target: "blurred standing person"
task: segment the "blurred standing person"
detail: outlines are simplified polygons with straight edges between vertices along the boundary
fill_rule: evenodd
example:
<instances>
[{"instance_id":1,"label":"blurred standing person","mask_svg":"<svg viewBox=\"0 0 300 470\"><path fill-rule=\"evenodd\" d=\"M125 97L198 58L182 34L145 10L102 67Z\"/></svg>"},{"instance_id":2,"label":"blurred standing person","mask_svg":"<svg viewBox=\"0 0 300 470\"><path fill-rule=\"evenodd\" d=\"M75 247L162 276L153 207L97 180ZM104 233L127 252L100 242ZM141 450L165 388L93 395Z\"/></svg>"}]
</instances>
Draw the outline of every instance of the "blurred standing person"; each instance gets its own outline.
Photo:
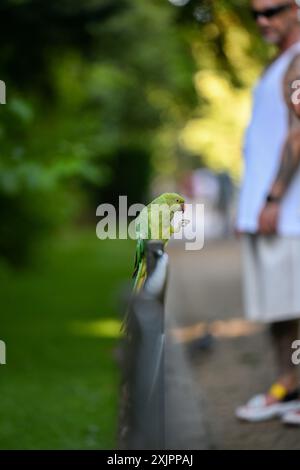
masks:
<instances>
[{"instance_id":1,"label":"blurred standing person","mask_svg":"<svg viewBox=\"0 0 300 470\"><path fill-rule=\"evenodd\" d=\"M249 319L270 324L270 330L276 357L278 375L275 382L265 394L255 396L245 405L236 409L237 417L249 421L261 421L283 415L291 409L294 417L300 416L297 411L300 407L300 398L297 367L292 363L292 343L297 339L300 313L300 122L297 118L291 100L292 82L300 77L300 30L298 6L294 0L251 0L251 9L261 34L266 41L277 46L278 53L272 62L266 69L255 88L252 118L246 134L244 151L245 161L245 171L240 195L237 225L237 230L241 235L244 271L244 288L246 313Z\"/></svg>"}]
</instances>

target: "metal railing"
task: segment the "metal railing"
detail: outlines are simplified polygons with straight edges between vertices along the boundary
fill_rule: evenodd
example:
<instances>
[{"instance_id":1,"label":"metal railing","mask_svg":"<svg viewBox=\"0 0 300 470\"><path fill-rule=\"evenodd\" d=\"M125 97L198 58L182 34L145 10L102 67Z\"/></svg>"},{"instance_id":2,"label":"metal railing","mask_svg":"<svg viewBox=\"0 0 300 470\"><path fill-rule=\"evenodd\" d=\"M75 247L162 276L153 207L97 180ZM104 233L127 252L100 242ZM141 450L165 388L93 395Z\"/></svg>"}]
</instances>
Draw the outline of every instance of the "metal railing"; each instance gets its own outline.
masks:
<instances>
[{"instance_id":1,"label":"metal railing","mask_svg":"<svg viewBox=\"0 0 300 470\"><path fill-rule=\"evenodd\" d=\"M123 347L123 380L121 398L120 438L120 447L128 449L164 449L164 352L165 342L164 319L164 300L167 278L168 256L164 252L162 242L146 242L147 276L144 286L139 294L130 301L127 325L127 333Z\"/></svg>"},{"instance_id":2,"label":"metal railing","mask_svg":"<svg viewBox=\"0 0 300 470\"><path fill-rule=\"evenodd\" d=\"M185 361L182 346L174 345L169 334L166 336L165 305L165 296L168 277L168 256L164 251L163 243L155 241L150 241L146 243L147 277L143 288L140 293L131 300L128 317L127 334L124 341L122 369L123 377L121 392L119 432L119 448L124 449L157 449L161 450L169 448L175 449L201 449L210 447L210 441L206 425L203 420L203 405L197 402L195 395L195 386L192 382L188 366Z\"/></svg>"}]
</instances>

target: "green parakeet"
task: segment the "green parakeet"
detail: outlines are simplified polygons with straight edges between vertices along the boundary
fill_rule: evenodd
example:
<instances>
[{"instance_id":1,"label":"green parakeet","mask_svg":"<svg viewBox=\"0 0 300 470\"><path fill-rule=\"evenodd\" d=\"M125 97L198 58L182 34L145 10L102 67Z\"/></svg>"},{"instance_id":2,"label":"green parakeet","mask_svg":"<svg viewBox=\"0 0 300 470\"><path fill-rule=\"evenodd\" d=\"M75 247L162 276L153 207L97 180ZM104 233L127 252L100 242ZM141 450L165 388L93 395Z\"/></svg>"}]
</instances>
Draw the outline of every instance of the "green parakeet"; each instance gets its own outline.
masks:
<instances>
[{"instance_id":1,"label":"green parakeet","mask_svg":"<svg viewBox=\"0 0 300 470\"><path fill-rule=\"evenodd\" d=\"M166 245L170 238L175 232L179 231L181 227L189 223L189 221L183 219L178 227L174 228L172 224L175 212L184 212L184 205L185 201L183 197L175 193L164 193L153 201L143 209L135 221L136 243L136 249L134 269L133 275L134 279L133 296L142 288L147 276L146 265L146 255L145 244L147 240L157 240L161 241ZM130 316L130 310L128 309L123 322L121 330L128 332L128 324Z\"/></svg>"},{"instance_id":2,"label":"green parakeet","mask_svg":"<svg viewBox=\"0 0 300 470\"><path fill-rule=\"evenodd\" d=\"M139 291L143 285L146 278L146 268L145 245L145 240L160 240L166 245L170 238L176 231L180 230L180 225L177 229L172 226L172 223L175 212L184 212L184 205L185 201L183 197L175 193L164 193L155 199L141 211L135 222L136 232L136 240L137 238L135 261L133 277L135 278L133 291L135 293ZM188 221L182 221L181 226L182 226Z\"/></svg>"}]
</instances>

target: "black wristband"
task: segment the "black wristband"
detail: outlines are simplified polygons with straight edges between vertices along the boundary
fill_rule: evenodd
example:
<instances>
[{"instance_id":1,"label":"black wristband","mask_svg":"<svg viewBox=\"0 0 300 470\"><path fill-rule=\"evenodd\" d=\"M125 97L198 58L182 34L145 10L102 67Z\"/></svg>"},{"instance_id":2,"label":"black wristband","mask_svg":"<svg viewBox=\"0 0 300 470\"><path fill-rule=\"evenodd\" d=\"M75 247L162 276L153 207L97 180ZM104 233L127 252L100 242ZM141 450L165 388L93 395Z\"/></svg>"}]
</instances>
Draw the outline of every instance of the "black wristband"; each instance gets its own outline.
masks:
<instances>
[{"instance_id":1,"label":"black wristband","mask_svg":"<svg viewBox=\"0 0 300 470\"><path fill-rule=\"evenodd\" d=\"M270 194L269 194L266 199L266 203L280 203L281 199L280 197L273 196Z\"/></svg>"}]
</instances>

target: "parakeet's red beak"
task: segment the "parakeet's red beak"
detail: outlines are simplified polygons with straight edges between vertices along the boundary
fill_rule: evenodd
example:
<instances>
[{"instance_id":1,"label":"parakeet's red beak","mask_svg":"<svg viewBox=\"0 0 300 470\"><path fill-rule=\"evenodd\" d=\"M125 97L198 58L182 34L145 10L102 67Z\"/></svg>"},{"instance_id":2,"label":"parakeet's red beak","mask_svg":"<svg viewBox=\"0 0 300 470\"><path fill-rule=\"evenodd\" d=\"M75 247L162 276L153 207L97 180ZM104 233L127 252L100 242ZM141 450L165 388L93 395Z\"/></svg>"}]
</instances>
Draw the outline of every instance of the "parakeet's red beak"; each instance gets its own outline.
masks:
<instances>
[{"instance_id":1,"label":"parakeet's red beak","mask_svg":"<svg viewBox=\"0 0 300 470\"><path fill-rule=\"evenodd\" d=\"M186 211L185 210L185 204L183 203L182 202L181 207L182 212Z\"/></svg>"}]
</instances>

